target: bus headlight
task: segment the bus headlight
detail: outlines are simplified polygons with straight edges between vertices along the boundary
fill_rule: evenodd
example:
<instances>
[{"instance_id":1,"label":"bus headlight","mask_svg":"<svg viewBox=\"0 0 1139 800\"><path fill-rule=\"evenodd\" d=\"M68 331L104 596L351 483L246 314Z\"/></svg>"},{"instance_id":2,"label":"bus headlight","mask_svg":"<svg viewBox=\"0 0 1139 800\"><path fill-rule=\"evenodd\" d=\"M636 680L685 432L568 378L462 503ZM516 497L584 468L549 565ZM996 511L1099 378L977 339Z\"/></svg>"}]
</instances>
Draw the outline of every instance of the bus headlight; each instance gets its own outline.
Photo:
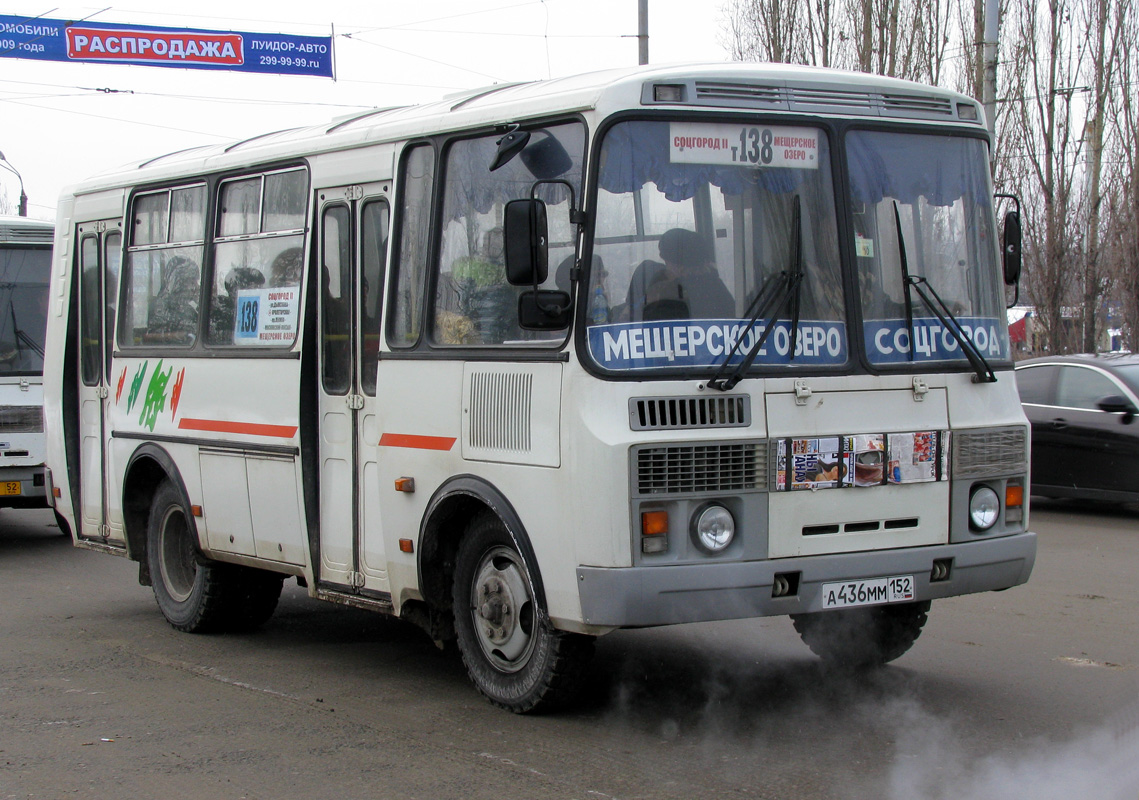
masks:
<instances>
[{"instance_id":1,"label":"bus headlight","mask_svg":"<svg viewBox=\"0 0 1139 800\"><path fill-rule=\"evenodd\" d=\"M694 515L692 523L692 532L694 540L700 548L709 553L715 554L721 552L730 545L734 537L735 531L735 521L729 510L722 505L710 504L701 509Z\"/></svg>"},{"instance_id":2,"label":"bus headlight","mask_svg":"<svg viewBox=\"0 0 1139 800\"><path fill-rule=\"evenodd\" d=\"M982 531L988 530L994 525L998 518L1000 510L1000 501L996 492L988 486L981 485L974 488L971 494L969 504L969 514L971 527L975 530Z\"/></svg>"}]
</instances>

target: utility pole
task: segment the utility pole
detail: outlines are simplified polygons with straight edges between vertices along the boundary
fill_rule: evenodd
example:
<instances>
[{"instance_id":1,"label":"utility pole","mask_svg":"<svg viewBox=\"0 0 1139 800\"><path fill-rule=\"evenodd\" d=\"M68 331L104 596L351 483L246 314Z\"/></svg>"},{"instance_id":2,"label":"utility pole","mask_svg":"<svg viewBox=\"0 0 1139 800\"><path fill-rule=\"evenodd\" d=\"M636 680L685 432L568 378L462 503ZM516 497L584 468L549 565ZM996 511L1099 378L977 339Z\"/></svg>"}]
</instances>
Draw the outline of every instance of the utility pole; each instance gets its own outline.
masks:
<instances>
[{"instance_id":1,"label":"utility pole","mask_svg":"<svg viewBox=\"0 0 1139 800\"><path fill-rule=\"evenodd\" d=\"M996 95L996 82L999 45L999 0L986 0L985 31L983 46L984 78L982 97L988 127L990 134L995 136Z\"/></svg>"},{"instance_id":2,"label":"utility pole","mask_svg":"<svg viewBox=\"0 0 1139 800\"><path fill-rule=\"evenodd\" d=\"M639 24L638 28L639 62L640 66L649 64L648 13L648 0L638 0L638 12Z\"/></svg>"},{"instance_id":3,"label":"utility pole","mask_svg":"<svg viewBox=\"0 0 1139 800\"><path fill-rule=\"evenodd\" d=\"M0 166L15 174L19 181L20 193L19 197L18 214L21 217L27 217L27 212L28 199L25 193L21 174L15 168L6 158L2 152L0 152Z\"/></svg>"}]
</instances>

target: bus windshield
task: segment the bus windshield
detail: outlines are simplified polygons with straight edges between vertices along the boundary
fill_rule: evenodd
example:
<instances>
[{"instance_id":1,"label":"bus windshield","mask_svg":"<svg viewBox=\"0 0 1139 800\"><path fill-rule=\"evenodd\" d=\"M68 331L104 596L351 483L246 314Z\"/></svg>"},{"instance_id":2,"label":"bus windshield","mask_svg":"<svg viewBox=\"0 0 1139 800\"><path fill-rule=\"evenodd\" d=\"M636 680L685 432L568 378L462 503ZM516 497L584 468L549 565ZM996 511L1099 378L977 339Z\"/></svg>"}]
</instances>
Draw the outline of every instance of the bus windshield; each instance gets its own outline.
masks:
<instances>
[{"instance_id":1,"label":"bus windshield","mask_svg":"<svg viewBox=\"0 0 1139 800\"><path fill-rule=\"evenodd\" d=\"M870 364L883 366L966 361L959 337L969 337L984 359L1002 361L1009 357L986 146L981 139L925 133L853 130L845 136L853 262L861 311L861 330L847 328L829 136L826 130L809 126L714 122L630 121L612 126L602 142L587 315L589 355L602 369L614 372L723 369L745 362L754 352L754 368L770 374L797 368L840 367L850 361L850 339L861 334Z\"/></svg>"},{"instance_id":2,"label":"bus windshield","mask_svg":"<svg viewBox=\"0 0 1139 800\"><path fill-rule=\"evenodd\" d=\"M931 289L957 321L987 360L1008 360L1009 352L992 204L987 151L983 140L963 137L876 131L853 131L845 137L849 167L855 257L868 358L872 364L965 360L961 347L914 286Z\"/></svg>"},{"instance_id":3,"label":"bus windshield","mask_svg":"<svg viewBox=\"0 0 1139 800\"><path fill-rule=\"evenodd\" d=\"M47 318L51 256L51 248L0 246L0 375L39 375L43 373L44 346Z\"/></svg>"},{"instance_id":4,"label":"bus windshield","mask_svg":"<svg viewBox=\"0 0 1139 800\"><path fill-rule=\"evenodd\" d=\"M772 325L754 363L763 368L838 366L847 362L848 354L829 140L825 131L815 127L711 122L629 121L613 126L602 144L588 313L590 354L599 367L614 371L720 367L726 362L739 363ZM794 272L803 277L769 306L769 314L748 323L765 304L759 298ZM798 314L798 337L791 337L791 320Z\"/></svg>"}]
</instances>

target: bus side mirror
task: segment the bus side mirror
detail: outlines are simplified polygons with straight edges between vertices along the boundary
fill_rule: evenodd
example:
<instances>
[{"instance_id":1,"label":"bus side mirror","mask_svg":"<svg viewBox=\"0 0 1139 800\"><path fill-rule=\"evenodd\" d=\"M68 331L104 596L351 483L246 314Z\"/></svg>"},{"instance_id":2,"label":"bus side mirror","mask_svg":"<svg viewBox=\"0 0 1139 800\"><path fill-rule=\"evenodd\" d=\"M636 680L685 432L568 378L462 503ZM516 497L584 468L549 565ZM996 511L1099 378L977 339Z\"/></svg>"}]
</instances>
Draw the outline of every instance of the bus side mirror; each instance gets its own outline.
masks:
<instances>
[{"instance_id":1,"label":"bus side mirror","mask_svg":"<svg viewBox=\"0 0 1139 800\"><path fill-rule=\"evenodd\" d=\"M568 292L557 290L531 290L522 293L519 297L518 309L519 325L523 330L550 331L562 330L569 326L571 318L571 300Z\"/></svg>"},{"instance_id":2,"label":"bus side mirror","mask_svg":"<svg viewBox=\"0 0 1139 800\"><path fill-rule=\"evenodd\" d=\"M518 199L507 202L504 211L504 232L506 276L509 283L515 286L536 286L544 282L548 277L547 219L545 202L537 199Z\"/></svg>"},{"instance_id":3,"label":"bus side mirror","mask_svg":"<svg viewBox=\"0 0 1139 800\"><path fill-rule=\"evenodd\" d=\"M1002 236L1002 259L1005 284L1010 286L1017 283L1021 274L1022 264L1022 254L1021 247L1022 235L1019 211L1010 211L1005 215Z\"/></svg>"}]
</instances>

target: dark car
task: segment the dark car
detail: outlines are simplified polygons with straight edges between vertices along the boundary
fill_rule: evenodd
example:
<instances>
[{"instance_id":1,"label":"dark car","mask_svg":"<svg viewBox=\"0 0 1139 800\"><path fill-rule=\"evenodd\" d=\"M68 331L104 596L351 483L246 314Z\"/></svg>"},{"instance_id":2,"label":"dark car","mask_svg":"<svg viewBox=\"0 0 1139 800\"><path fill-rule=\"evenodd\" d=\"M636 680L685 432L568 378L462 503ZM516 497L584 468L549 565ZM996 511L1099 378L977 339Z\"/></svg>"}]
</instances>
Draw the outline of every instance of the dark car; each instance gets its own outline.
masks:
<instances>
[{"instance_id":1,"label":"dark car","mask_svg":"<svg viewBox=\"0 0 1139 800\"><path fill-rule=\"evenodd\" d=\"M1031 491L1034 495L1116 501L1139 501L1139 425L1134 422L1139 409L1139 355L1121 355L1044 357L1018 363L1015 374L1023 408L1030 422L1032 446Z\"/></svg>"}]
</instances>

